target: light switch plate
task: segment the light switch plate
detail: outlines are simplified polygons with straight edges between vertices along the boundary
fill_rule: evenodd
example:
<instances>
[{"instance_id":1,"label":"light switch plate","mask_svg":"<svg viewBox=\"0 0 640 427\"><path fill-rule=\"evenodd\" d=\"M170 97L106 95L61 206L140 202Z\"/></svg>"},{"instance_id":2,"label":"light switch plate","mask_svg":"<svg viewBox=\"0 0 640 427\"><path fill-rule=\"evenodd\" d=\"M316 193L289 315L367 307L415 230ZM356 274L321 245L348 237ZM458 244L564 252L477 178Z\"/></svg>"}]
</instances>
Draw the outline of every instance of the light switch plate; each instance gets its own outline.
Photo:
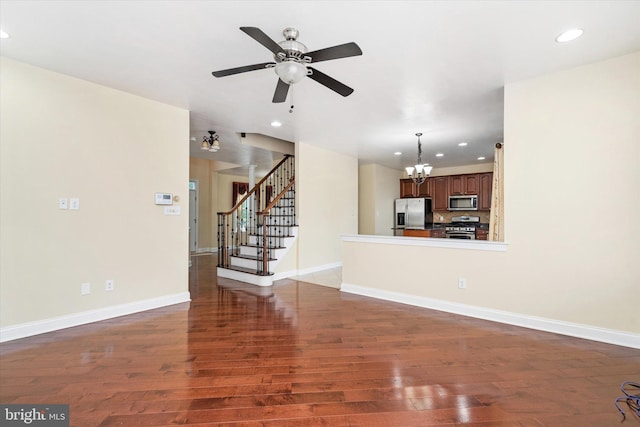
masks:
<instances>
[{"instance_id":1,"label":"light switch plate","mask_svg":"<svg viewBox=\"0 0 640 427\"><path fill-rule=\"evenodd\" d=\"M90 294L90 283L82 283L81 286L81 295L86 295Z\"/></svg>"},{"instance_id":2,"label":"light switch plate","mask_svg":"<svg viewBox=\"0 0 640 427\"><path fill-rule=\"evenodd\" d=\"M180 215L181 213L181 211L180 206L165 206L164 209L164 215Z\"/></svg>"},{"instance_id":3,"label":"light switch plate","mask_svg":"<svg viewBox=\"0 0 640 427\"><path fill-rule=\"evenodd\" d=\"M69 208L71 210L79 210L79 198L72 198L70 199Z\"/></svg>"},{"instance_id":4,"label":"light switch plate","mask_svg":"<svg viewBox=\"0 0 640 427\"><path fill-rule=\"evenodd\" d=\"M59 209L68 209L68 199L66 198L59 198Z\"/></svg>"}]
</instances>

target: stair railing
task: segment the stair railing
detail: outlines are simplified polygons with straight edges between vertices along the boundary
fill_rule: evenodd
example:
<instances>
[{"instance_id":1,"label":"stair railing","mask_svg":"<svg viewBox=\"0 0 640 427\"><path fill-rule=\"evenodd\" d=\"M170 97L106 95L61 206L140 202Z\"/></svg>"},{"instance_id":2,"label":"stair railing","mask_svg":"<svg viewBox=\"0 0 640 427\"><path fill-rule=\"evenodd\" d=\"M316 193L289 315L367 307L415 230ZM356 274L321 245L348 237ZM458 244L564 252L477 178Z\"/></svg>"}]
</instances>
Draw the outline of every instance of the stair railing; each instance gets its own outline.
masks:
<instances>
[{"instance_id":1,"label":"stair railing","mask_svg":"<svg viewBox=\"0 0 640 427\"><path fill-rule=\"evenodd\" d=\"M268 263L271 253L269 249L271 245L267 244L269 239L264 240L265 233L264 220L265 216L264 211L268 211L289 192L295 180L295 166L294 155L285 155L283 159L263 178L229 211L217 213L218 221L217 237L218 241L218 267L231 268L231 256L240 256L240 247L244 245L250 246L254 245L258 247L258 256L255 274L262 275L268 275ZM250 243L252 236L255 236L256 243Z\"/></svg>"}]
</instances>

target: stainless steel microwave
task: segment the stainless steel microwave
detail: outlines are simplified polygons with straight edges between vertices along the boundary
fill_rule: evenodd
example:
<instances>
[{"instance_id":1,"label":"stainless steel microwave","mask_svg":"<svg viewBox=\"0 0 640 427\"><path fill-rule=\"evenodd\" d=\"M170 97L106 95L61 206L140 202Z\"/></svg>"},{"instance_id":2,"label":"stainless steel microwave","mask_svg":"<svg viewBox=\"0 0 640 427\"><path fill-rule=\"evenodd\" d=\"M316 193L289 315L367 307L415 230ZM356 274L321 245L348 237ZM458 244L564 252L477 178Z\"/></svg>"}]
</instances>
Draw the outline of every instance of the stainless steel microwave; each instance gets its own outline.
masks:
<instances>
[{"instance_id":1,"label":"stainless steel microwave","mask_svg":"<svg viewBox=\"0 0 640 427\"><path fill-rule=\"evenodd\" d=\"M463 195L461 196L449 196L449 200L448 211L473 211L478 210L478 204L477 195Z\"/></svg>"}]
</instances>

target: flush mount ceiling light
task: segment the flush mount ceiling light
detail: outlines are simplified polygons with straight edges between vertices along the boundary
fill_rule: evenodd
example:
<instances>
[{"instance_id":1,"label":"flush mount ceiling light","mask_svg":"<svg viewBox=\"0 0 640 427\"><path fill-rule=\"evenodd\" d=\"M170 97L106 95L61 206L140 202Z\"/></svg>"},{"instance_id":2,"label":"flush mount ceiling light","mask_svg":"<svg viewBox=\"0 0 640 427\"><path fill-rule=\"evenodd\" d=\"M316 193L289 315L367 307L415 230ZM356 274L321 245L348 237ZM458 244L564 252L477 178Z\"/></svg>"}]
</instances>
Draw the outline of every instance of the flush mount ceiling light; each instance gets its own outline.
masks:
<instances>
[{"instance_id":1,"label":"flush mount ceiling light","mask_svg":"<svg viewBox=\"0 0 640 427\"><path fill-rule=\"evenodd\" d=\"M479 157L478 156L477 160L485 160L485 157L481 157L483 156Z\"/></svg>"},{"instance_id":2,"label":"flush mount ceiling light","mask_svg":"<svg viewBox=\"0 0 640 427\"><path fill-rule=\"evenodd\" d=\"M436 157L442 157L445 155L442 153L438 153L437 152Z\"/></svg>"},{"instance_id":3,"label":"flush mount ceiling light","mask_svg":"<svg viewBox=\"0 0 640 427\"><path fill-rule=\"evenodd\" d=\"M4 31L0 30L0 39L6 39L10 38L10 35Z\"/></svg>"},{"instance_id":4,"label":"flush mount ceiling light","mask_svg":"<svg viewBox=\"0 0 640 427\"><path fill-rule=\"evenodd\" d=\"M402 152L397 151L397 152L392 153L396 156L398 156L402 155Z\"/></svg>"},{"instance_id":5,"label":"flush mount ceiling light","mask_svg":"<svg viewBox=\"0 0 640 427\"><path fill-rule=\"evenodd\" d=\"M422 135L422 133L415 133L418 138L418 152L417 163L412 167L406 167L407 176L408 175L418 187L424 182L429 175L432 169L432 167L428 165L428 163L423 164L421 158L422 151L421 146L420 138Z\"/></svg>"},{"instance_id":6,"label":"flush mount ceiling light","mask_svg":"<svg viewBox=\"0 0 640 427\"><path fill-rule=\"evenodd\" d=\"M459 146L466 146L469 144L466 142L462 142L457 145Z\"/></svg>"},{"instance_id":7,"label":"flush mount ceiling light","mask_svg":"<svg viewBox=\"0 0 640 427\"><path fill-rule=\"evenodd\" d=\"M282 123L278 121L273 121L269 124L273 127L281 127L282 125Z\"/></svg>"},{"instance_id":8,"label":"flush mount ceiling light","mask_svg":"<svg viewBox=\"0 0 640 427\"><path fill-rule=\"evenodd\" d=\"M218 135L213 131L208 131L209 137L205 135L201 144L201 149L206 150L212 152L217 152L220 148L218 139Z\"/></svg>"},{"instance_id":9,"label":"flush mount ceiling light","mask_svg":"<svg viewBox=\"0 0 640 427\"><path fill-rule=\"evenodd\" d=\"M555 40L559 43L563 43L571 41L576 39L582 35L583 34L583 30L578 28L574 28L566 31L557 36Z\"/></svg>"}]
</instances>

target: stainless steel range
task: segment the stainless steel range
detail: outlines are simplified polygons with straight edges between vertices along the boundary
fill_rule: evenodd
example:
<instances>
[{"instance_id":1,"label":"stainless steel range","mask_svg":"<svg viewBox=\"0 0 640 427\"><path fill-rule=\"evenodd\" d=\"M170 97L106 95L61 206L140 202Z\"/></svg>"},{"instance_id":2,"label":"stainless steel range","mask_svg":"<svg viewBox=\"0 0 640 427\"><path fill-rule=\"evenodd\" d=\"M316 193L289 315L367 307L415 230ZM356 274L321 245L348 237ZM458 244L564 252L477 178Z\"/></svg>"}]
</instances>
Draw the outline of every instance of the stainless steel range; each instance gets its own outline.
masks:
<instances>
[{"instance_id":1,"label":"stainless steel range","mask_svg":"<svg viewBox=\"0 0 640 427\"><path fill-rule=\"evenodd\" d=\"M445 227L446 238L471 240L475 240L476 229L480 221L480 217L476 216L452 216L452 222Z\"/></svg>"}]
</instances>

